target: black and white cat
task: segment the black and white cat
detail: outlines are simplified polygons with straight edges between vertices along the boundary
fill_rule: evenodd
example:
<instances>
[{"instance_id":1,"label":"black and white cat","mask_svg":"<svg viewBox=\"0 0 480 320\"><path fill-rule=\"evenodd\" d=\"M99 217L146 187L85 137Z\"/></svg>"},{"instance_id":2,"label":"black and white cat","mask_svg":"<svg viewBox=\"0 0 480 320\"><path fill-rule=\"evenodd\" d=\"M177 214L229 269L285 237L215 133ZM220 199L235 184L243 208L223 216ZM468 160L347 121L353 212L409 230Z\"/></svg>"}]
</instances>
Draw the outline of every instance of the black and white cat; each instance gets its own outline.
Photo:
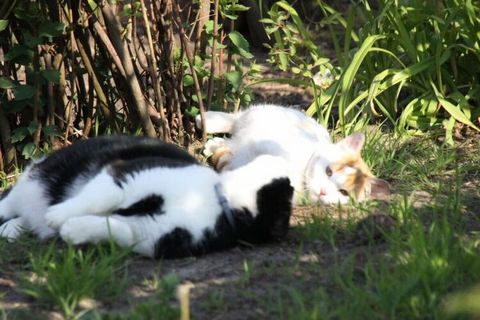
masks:
<instances>
[{"instance_id":1,"label":"black and white cat","mask_svg":"<svg viewBox=\"0 0 480 320\"><path fill-rule=\"evenodd\" d=\"M16 184L0 201L0 220L6 221L0 226L0 237L15 239L24 231L31 231L43 240L59 233L62 238L75 244L100 242L111 238L121 246L132 247L134 251L146 256L170 258L201 254L234 246L240 240L252 243L258 243L282 238L288 230L293 189L287 176L287 165L282 158L266 155L234 170L219 174L212 169L199 163L185 151L155 139L127 136L106 136L77 142L71 146L59 150L29 166L21 176Z\"/></svg>"}]
</instances>

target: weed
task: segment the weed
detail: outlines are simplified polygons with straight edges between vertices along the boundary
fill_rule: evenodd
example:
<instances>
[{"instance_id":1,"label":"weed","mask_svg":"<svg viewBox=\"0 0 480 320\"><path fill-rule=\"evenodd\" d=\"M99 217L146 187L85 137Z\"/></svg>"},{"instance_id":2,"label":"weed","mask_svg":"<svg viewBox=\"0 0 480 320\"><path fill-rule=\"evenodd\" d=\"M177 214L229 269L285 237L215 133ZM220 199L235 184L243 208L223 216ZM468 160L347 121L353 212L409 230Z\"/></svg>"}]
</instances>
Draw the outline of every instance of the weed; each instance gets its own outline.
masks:
<instances>
[{"instance_id":1,"label":"weed","mask_svg":"<svg viewBox=\"0 0 480 320\"><path fill-rule=\"evenodd\" d=\"M125 258L128 252L113 245L90 247L83 249L75 248L70 245L59 249L54 243L45 248L30 254L30 271L22 274L22 291L36 299L38 302L56 307L67 317L73 317L81 301L85 299L110 299L122 293L126 285Z\"/></svg>"},{"instance_id":2,"label":"weed","mask_svg":"<svg viewBox=\"0 0 480 320\"><path fill-rule=\"evenodd\" d=\"M148 301L140 303L136 303L126 315L108 314L101 314L95 311L93 319L112 320L138 320L163 319L167 320L172 319L179 319L180 315L180 310L175 306L173 302L175 298L175 291L179 283L178 278L173 274L169 274L161 279L155 278L154 281L156 288L154 295Z\"/></svg>"}]
</instances>

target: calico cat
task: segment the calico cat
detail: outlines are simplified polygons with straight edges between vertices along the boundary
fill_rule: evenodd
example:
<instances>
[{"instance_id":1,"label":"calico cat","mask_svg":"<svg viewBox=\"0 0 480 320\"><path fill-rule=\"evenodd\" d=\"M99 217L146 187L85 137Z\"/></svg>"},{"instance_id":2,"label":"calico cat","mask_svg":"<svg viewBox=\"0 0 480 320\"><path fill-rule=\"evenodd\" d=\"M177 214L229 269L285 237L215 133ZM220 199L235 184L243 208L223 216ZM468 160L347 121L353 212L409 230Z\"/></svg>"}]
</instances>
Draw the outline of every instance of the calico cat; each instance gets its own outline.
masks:
<instances>
[{"instance_id":1,"label":"calico cat","mask_svg":"<svg viewBox=\"0 0 480 320\"><path fill-rule=\"evenodd\" d=\"M0 218L6 221L0 228L0 236L15 239L25 230L31 231L43 240L59 233L62 238L75 244L98 242L112 238L121 246L132 247L135 252L151 257L173 258L201 254L234 246L239 240L254 243L258 243L282 238L288 230L293 189L287 176L287 166L283 158L266 155L234 170L220 174L201 164L186 152L173 145L163 143L156 139L127 136L108 136L81 141L53 153L49 156L30 165L21 176L16 184L0 202Z\"/></svg>"},{"instance_id":2,"label":"calico cat","mask_svg":"<svg viewBox=\"0 0 480 320\"><path fill-rule=\"evenodd\" d=\"M390 189L387 182L374 176L360 156L365 138L362 133L355 133L334 144L327 130L311 118L297 110L276 105L261 104L251 107L236 114L232 114L210 111L206 113L205 124L207 133L231 133L231 139L214 138L208 141L205 146L205 153L212 155L211 160L216 169L222 172L235 169L248 163L260 155L268 154L284 158L289 164L289 177L295 189L295 202L300 205L306 202L315 203L347 203L350 197L360 201L370 198L374 198L390 194ZM197 127L201 128L200 118L196 117Z\"/></svg>"}]
</instances>

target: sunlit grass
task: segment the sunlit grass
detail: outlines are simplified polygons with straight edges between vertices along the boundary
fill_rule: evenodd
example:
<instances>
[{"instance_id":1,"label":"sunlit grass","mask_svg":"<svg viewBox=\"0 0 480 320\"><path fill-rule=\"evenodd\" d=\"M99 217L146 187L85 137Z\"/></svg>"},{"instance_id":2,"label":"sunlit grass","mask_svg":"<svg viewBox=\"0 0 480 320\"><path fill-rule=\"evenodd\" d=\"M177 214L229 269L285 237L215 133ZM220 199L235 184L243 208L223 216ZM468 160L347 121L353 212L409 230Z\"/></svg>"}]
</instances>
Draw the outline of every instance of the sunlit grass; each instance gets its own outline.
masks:
<instances>
[{"instance_id":1,"label":"sunlit grass","mask_svg":"<svg viewBox=\"0 0 480 320\"><path fill-rule=\"evenodd\" d=\"M21 278L22 285L20 291L32 297L41 304L53 307L63 313L67 318L71 318L79 312L78 307L84 302L89 301L90 308L95 307L95 299L109 300L117 296L123 292L127 283L125 263L128 252L124 249L119 248L112 244L108 246L96 246L83 249L74 247L70 245L60 248L54 244L50 244L36 252L30 252L28 270L22 273Z\"/></svg>"}]
</instances>

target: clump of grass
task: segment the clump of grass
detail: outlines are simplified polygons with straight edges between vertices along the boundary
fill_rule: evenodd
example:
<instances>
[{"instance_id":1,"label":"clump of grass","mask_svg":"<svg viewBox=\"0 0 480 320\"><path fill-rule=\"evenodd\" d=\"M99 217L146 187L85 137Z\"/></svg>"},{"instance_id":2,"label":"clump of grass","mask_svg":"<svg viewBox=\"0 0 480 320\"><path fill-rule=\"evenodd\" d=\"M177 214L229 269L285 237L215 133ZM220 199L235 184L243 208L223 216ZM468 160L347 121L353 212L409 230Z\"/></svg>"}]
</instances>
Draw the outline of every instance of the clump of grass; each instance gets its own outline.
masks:
<instances>
[{"instance_id":1,"label":"clump of grass","mask_svg":"<svg viewBox=\"0 0 480 320\"><path fill-rule=\"evenodd\" d=\"M173 303L175 299L176 290L179 283L178 277L174 274L169 274L160 279L154 278L153 283L155 294L145 302L135 304L128 313L123 315L115 314L100 314L96 312L93 317L94 319L111 320L138 320L161 319L169 320L172 319L179 319L180 315L180 311L177 305Z\"/></svg>"},{"instance_id":2,"label":"clump of grass","mask_svg":"<svg viewBox=\"0 0 480 320\"><path fill-rule=\"evenodd\" d=\"M30 253L30 271L22 274L22 291L34 298L39 302L57 308L69 319L74 316L80 303L87 299L109 299L121 294L126 286L125 258L128 252L113 245L90 247L84 249L76 248L71 245L60 248L53 244L42 250Z\"/></svg>"}]
</instances>

